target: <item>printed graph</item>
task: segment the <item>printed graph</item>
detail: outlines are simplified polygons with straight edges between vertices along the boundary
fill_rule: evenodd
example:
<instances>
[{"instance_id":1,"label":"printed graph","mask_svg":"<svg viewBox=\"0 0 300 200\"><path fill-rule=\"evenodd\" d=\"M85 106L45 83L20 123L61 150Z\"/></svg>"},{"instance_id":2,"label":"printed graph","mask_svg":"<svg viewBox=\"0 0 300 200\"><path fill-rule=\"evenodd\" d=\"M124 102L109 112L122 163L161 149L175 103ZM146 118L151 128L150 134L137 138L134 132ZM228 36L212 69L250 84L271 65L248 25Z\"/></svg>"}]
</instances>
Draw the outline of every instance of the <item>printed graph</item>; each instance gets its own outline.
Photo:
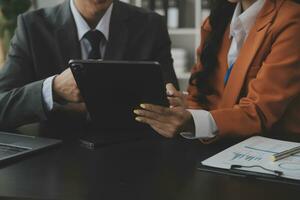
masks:
<instances>
[{"instance_id":1,"label":"printed graph","mask_svg":"<svg viewBox=\"0 0 300 200\"><path fill-rule=\"evenodd\" d=\"M246 153L234 152L233 151L233 156L231 160L232 161L250 161L248 162L255 161L261 161L262 159L262 157L258 156L251 155Z\"/></svg>"}]
</instances>

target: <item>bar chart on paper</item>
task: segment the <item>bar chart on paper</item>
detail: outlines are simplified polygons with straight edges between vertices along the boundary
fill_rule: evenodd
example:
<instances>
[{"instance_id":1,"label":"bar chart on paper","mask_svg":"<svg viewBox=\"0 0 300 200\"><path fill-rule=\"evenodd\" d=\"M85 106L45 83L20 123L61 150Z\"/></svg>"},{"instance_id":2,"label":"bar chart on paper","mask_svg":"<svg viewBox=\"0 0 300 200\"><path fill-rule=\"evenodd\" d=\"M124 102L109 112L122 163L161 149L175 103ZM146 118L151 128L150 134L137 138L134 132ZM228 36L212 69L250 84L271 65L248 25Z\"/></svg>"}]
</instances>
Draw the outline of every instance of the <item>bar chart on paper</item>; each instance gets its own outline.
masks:
<instances>
[{"instance_id":1,"label":"bar chart on paper","mask_svg":"<svg viewBox=\"0 0 300 200\"><path fill-rule=\"evenodd\" d=\"M207 159L202 162L203 165L213 167L225 169L230 169L232 165L236 165L245 166L244 169L242 166L241 170L245 170L249 171L262 173L273 174L272 171L279 171L283 173L282 177L293 179L300 180L300 154L296 154L276 162L272 162L271 157L272 155L295 147L300 145L299 143L289 142L272 139L258 136L256 136L246 140L227 149ZM270 170L269 172L264 169L259 167L250 167L252 166L260 166Z\"/></svg>"},{"instance_id":2,"label":"bar chart on paper","mask_svg":"<svg viewBox=\"0 0 300 200\"><path fill-rule=\"evenodd\" d=\"M262 160L262 157L257 155L256 156L247 154L248 153L233 152L233 159L232 157L231 161L241 160L250 161L248 162L254 161L258 161Z\"/></svg>"}]
</instances>

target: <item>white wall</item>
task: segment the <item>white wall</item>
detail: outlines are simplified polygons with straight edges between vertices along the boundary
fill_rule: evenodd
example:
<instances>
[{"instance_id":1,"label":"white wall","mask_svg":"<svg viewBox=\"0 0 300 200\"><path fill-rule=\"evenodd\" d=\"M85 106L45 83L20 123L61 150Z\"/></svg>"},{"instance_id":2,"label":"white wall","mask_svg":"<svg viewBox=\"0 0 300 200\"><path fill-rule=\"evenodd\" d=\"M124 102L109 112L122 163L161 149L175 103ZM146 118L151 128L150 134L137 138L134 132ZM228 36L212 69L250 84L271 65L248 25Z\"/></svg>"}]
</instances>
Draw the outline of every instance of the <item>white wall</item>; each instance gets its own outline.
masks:
<instances>
[{"instance_id":1,"label":"white wall","mask_svg":"<svg viewBox=\"0 0 300 200\"><path fill-rule=\"evenodd\" d=\"M49 7L54 6L64 1L65 0L37 0L37 6L38 8Z\"/></svg>"}]
</instances>

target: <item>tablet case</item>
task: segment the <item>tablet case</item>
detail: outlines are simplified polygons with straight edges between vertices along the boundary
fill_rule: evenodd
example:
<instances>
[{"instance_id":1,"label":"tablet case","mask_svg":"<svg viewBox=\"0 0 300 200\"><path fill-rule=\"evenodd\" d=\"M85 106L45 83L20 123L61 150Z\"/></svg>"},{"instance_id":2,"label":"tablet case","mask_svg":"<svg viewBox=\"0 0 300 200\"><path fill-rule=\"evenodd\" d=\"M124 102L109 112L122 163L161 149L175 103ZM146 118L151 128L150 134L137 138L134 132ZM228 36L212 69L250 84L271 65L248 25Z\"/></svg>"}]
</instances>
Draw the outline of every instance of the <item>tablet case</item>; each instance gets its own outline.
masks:
<instances>
[{"instance_id":1,"label":"tablet case","mask_svg":"<svg viewBox=\"0 0 300 200\"><path fill-rule=\"evenodd\" d=\"M165 90L165 84L162 75L160 63L154 62L137 62L117 61L81 60L72 60L69 64L87 107L88 110L91 117L93 129L104 134L110 135L118 133L119 137L123 135L128 136L128 132L132 136L136 133L136 136L144 134L142 133L148 131L154 132L149 126L136 122L133 110L139 107L140 103L148 103L165 106L168 106L168 102Z\"/></svg>"}]
</instances>

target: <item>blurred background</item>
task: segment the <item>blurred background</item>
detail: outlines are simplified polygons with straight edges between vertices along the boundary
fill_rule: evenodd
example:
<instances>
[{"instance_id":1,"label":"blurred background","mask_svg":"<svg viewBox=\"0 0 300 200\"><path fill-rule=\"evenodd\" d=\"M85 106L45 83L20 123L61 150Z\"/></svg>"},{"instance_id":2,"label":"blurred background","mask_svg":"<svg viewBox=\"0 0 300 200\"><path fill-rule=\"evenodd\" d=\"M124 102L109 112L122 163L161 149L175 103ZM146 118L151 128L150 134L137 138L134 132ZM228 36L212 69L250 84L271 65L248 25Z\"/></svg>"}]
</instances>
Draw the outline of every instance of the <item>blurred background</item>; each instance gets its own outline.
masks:
<instances>
[{"instance_id":1,"label":"blurred background","mask_svg":"<svg viewBox=\"0 0 300 200\"><path fill-rule=\"evenodd\" d=\"M172 41L172 55L174 59L174 67L182 89L186 88L190 74L190 69L194 64L196 59L195 50L200 43L200 27L203 20L207 17L209 13L207 0L121 0L127 3L153 10L162 15L165 16L166 21ZM14 33L16 26L16 19L19 14L31 10L54 6L65 1L63 0L0 0L0 70L5 60L10 41Z\"/></svg>"}]
</instances>

